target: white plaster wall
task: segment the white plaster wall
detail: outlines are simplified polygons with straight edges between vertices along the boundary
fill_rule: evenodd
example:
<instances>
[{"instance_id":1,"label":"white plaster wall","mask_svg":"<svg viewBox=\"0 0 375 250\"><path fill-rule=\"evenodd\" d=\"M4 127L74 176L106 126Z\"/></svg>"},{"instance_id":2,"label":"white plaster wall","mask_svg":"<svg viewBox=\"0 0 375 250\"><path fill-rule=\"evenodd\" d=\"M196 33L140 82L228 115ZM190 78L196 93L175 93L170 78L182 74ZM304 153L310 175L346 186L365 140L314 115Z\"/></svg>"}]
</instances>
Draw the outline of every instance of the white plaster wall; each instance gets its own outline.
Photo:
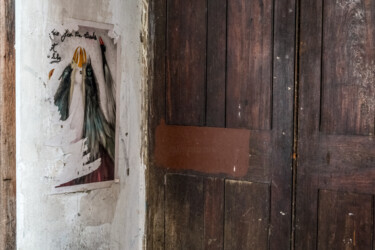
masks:
<instances>
[{"instance_id":1,"label":"white plaster wall","mask_svg":"<svg viewBox=\"0 0 375 250\"><path fill-rule=\"evenodd\" d=\"M17 249L142 249L144 236L145 194L144 165L142 159L142 145L144 138L144 120L143 99L145 76L144 55L140 37L142 30L142 15L147 4L139 0L16 0L16 49L17 141ZM52 175L58 166L57 162L61 161L62 154L59 150L46 144L56 128L51 122L50 95L48 91L48 80L47 55L50 42L46 37L49 31L47 27L61 25L70 18L114 24L116 33L121 36L121 75L121 82L117 84L120 98L117 105L119 126L118 137L118 174L120 181L109 188L99 189L90 191L61 194L50 194L54 184Z\"/></svg>"}]
</instances>

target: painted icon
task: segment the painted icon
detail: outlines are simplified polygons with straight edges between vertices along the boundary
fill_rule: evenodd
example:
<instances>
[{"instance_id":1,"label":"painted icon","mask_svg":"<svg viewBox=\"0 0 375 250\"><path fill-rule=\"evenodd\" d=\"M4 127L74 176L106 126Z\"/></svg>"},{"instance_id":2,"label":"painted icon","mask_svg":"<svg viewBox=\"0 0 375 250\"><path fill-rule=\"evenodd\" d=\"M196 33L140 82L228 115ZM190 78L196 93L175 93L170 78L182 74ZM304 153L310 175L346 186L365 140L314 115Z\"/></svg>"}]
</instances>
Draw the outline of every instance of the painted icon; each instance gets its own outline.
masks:
<instances>
[{"instance_id":1,"label":"painted icon","mask_svg":"<svg viewBox=\"0 0 375 250\"><path fill-rule=\"evenodd\" d=\"M101 37L99 37L99 43L101 54L102 68L94 68L91 62L90 55L87 54L84 47L78 46L75 50L70 64L65 67L59 79L60 81L59 86L54 96L54 104L57 106L60 113L60 119L63 121L69 120L71 129L75 131L75 138L72 143L84 139L86 147L84 154L88 159L87 163L93 162L99 159L101 160L99 168L88 174L62 184L59 187L102 181L113 180L114 176L115 148L115 131L116 111L115 84L106 57L106 47ZM99 84L95 72L103 70L104 80L104 102L102 102ZM105 106L106 112L102 111Z\"/></svg>"}]
</instances>

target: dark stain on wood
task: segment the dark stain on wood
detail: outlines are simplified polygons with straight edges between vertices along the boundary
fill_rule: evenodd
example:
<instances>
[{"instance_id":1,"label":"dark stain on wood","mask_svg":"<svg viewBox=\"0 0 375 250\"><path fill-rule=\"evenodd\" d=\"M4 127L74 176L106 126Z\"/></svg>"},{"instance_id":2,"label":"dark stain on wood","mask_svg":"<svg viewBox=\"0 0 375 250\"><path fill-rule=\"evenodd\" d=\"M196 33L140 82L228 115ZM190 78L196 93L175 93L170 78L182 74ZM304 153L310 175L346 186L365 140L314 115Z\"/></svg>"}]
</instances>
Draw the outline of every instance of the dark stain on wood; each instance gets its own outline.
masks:
<instances>
[{"instance_id":1,"label":"dark stain on wood","mask_svg":"<svg viewBox=\"0 0 375 250\"><path fill-rule=\"evenodd\" d=\"M0 173L1 177L0 188L0 249L16 249L16 157L16 146L15 139L16 137L15 112L15 51L14 47L15 41L15 0L6 0L0 2L0 91L1 95L0 110L0 166L1 170Z\"/></svg>"},{"instance_id":2,"label":"dark stain on wood","mask_svg":"<svg viewBox=\"0 0 375 250\"><path fill-rule=\"evenodd\" d=\"M193 170L205 173L223 173L232 176L238 177L245 176L248 170L249 164L249 149L250 131L242 129L231 129L203 127L166 125L163 120L156 130L155 139L156 141L154 154L155 160L157 165L165 168L182 170L185 169Z\"/></svg>"}]
</instances>

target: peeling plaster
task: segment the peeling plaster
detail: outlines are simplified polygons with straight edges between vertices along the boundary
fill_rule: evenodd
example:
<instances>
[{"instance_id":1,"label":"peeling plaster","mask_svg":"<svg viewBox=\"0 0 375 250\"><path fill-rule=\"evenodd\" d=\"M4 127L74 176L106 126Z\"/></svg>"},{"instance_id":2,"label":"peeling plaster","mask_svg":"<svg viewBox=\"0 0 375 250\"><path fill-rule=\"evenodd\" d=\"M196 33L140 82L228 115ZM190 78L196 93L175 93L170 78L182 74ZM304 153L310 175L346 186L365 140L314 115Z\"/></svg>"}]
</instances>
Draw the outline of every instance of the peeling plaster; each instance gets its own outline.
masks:
<instances>
[{"instance_id":1,"label":"peeling plaster","mask_svg":"<svg viewBox=\"0 0 375 250\"><path fill-rule=\"evenodd\" d=\"M141 148L147 146L145 100L147 73L147 1L137 0L132 1L110 0L50 0L16 0L16 49L17 143L17 249L142 249L144 237L145 205L144 150ZM60 148L51 146L51 138L65 125L52 123L51 114L56 116L58 112L51 112L51 96L47 86L48 69L44 66L48 63L46 58L49 42L45 37L50 26L61 27L68 25L72 18L114 25L114 29L110 36L121 37L121 61L119 90L118 117L120 124L118 130L118 175L120 181L107 188L96 189L90 191L51 195L50 191L55 183L54 177L64 164L64 160L67 156ZM77 143L77 150L82 150L82 144ZM140 39L140 32L144 38L142 43ZM68 132L64 140L69 140ZM127 176L127 169L131 170Z\"/></svg>"}]
</instances>

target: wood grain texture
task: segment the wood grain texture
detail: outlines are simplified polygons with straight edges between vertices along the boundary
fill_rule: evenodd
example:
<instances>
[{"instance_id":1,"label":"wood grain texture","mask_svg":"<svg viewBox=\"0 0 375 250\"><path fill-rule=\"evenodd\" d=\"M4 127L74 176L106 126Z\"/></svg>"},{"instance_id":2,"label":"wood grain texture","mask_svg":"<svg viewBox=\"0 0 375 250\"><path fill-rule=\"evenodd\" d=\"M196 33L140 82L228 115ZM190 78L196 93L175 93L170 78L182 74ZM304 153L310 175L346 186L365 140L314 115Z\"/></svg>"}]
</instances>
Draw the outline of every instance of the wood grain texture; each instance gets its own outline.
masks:
<instances>
[{"instance_id":1,"label":"wood grain texture","mask_svg":"<svg viewBox=\"0 0 375 250\"><path fill-rule=\"evenodd\" d=\"M225 108L226 100L225 102L226 82L226 20L227 0L208 0L208 9L207 32L207 85L206 118L206 126L225 127Z\"/></svg>"},{"instance_id":2,"label":"wood grain texture","mask_svg":"<svg viewBox=\"0 0 375 250\"><path fill-rule=\"evenodd\" d=\"M222 250L224 246L223 231L224 233L224 180L217 178L204 178L204 198L205 202L204 207L204 250Z\"/></svg>"},{"instance_id":3,"label":"wood grain texture","mask_svg":"<svg viewBox=\"0 0 375 250\"><path fill-rule=\"evenodd\" d=\"M254 183L242 181L238 181L226 180L225 185L225 211L224 234L224 249L228 250L237 249L268 249L269 222L270 204L269 196L270 192L269 187L267 184Z\"/></svg>"},{"instance_id":4,"label":"wood grain texture","mask_svg":"<svg viewBox=\"0 0 375 250\"><path fill-rule=\"evenodd\" d=\"M254 1L233 0L228 2L228 21L227 32L228 36L227 51L227 77L226 108L226 126L232 128L271 129L271 124L272 58L272 28L273 18L272 14L273 4L272 0Z\"/></svg>"},{"instance_id":5,"label":"wood grain texture","mask_svg":"<svg viewBox=\"0 0 375 250\"><path fill-rule=\"evenodd\" d=\"M374 60L375 54L374 48L375 44L375 2L370 0L364 0L360 1L324 1L323 12L323 27L322 70L322 116L321 127L322 131L331 134L342 134L365 135L374 134L375 108L375 64Z\"/></svg>"},{"instance_id":6,"label":"wood grain texture","mask_svg":"<svg viewBox=\"0 0 375 250\"><path fill-rule=\"evenodd\" d=\"M0 2L0 132L0 173L1 177L0 182L0 249L16 249L16 238L15 234L16 230L16 158L15 154L16 149L15 138L16 137L15 124L15 51L14 47L15 41L15 4L14 0L6 0Z\"/></svg>"},{"instance_id":7,"label":"wood grain texture","mask_svg":"<svg viewBox=\"0 0 375 250\"><path fill-rule=\"evenodd\" d=\"M373 227L373 198L371 195L348 193L343 193L325 190L321 190L319 193L319 205L318 228L318 250L361 249L372 249Z\"/></svg>"},{"instance_id":8,"label":"wood grain texture","mask_svg":"<svg viewBox=\"0 0 375 250\"><path fill-rule=\"evenodd\" d=\"M299 77L298 82L299 88L298 119L298 156L297 160L298 166L297 176L296 201L295 249L316 250L317 234L318 187L318 180L315 176L310 174L315 166L309 160L317 156L316 153L319 149L319 128L320 104L321 62L322 1L315 1L301 0L299 17L300 15L299 68Z\"/></svg>"},{"instance_id":9,"label":"wood grain texture","mask_svg":"<svg viewBox=\"0 0 375 250\"><path fill-rule=\"evenodd\" d=\"M188 1L180 0L167 0L167 74L166 78L167 86L166 92L167 106L167 123L177 125L204 125L205 121L206 91L206 52L207 18L207 1L195 0Z\"/></svg>"},{"instance_id":10,"label":"wood grain texture","mask_svg":"<svg viewBox=\"0 0 375 250\"><path fill-rule=\"evenodd\" d=\"M162 73L164 63L169 60L163 61L163 50L170 48L164 43L168 35L164 29L170 26L162 15L155 16L155 30L160 31L164 30L164 34L160 33L153 38L155 55L154 61L155 73L153 71L154 81L149 84L153 90L151 94L151 111L149 131L150 137L150 147L149 156L151 168L149 179L148 194L157 197L161 196L154 192L162 192L163 181L158 173L175 173L202 176L196 178L202 178L216 177L225 178L229 176L249 182L260 183L270 183L265 185L269 187L268 196L271 192L268 208L271 209L268 216L272 230L268 236L270 242L265 244L271 249L290 249L291 217L291 177L293 130L293 96L294 56L295 0L282 0L278 1L263 0L259 1L248 1L244 4L256 7L246 10L243 15L232 15L232 20L237 31L248 32L237 26L237 22L243 22L245 27L246 20L242 20L247 12L255 15L247 20L249 25L256 26L256 35L247 37L246 34L242 34L243 41L236 40L232 40L234 46L238 46L234 43L256 43L257 48L262 46L262 39L270 39L268 59L262 57L267 54L262 50L256 60L247 54L250 50L244 51L241 55L256 63L258 78L253 77L250 79L261 80L268 86L268 94L258 89L262 96L258 97L259 92L250 94L262 99L259 106L268 110L266 121L262 117L256 118L258 124L250 128L247 124L249 120L256 121L247 113L240 117L245 121L243 127L249 129L251 136L247 144L250 150L240 157L248 157L247 173L243 176L234 177L229 174L219 170L222 164L207 165L202 171L201 162L205 161L205 154L201 152L200 147L191 144L190 151L181 151L180 154L197 153L202 155L196 158L196 163L186 166L185 162L173 162L174 168L167 168L157 161L158 155L155 150L158 125L162 125L159 121L166 120L169 124L168 112L170 112L168 98L168 86L163 85L162 76L166 83L170 82L168 74L168 66ZM213 49L225 50L220 46L223 33L219 34L218 30L227 30L220 25L225 22L215 15L222 15L223 6L219 4L224 2L209 0L207 14L207 40L207 52L207 90L207 96L209 92L210 67L215 68L217 76L211 71L212 77L222 78L223 72L219 72L218 68L222 65L220 52L215 55ZM163 200L156 198L148 200L150 209L148 221L149 226L148 239L155 240L154 236L149 236L153 231L158 233L158 239L164 229L168 230L166 224L161 228L163 224L158 219L162 213L159 209L165 208L165 213L169 213ZM171 150L165 150L167 156L171 159L177 150L176 144L165 143L164 147ZM208 106L215 99L206 99L206 125L217 126L208 122L211 110ZM260 78L264 69L261 60L268 61L268 76L267 81ZM187 140L194 141L190 133L180 134L173 135L184 139L172 141L178 142ZM182 131L188 127L201 129L193 126L205 124L196 123L191 126L168 125ZM185 30L186 34L175 32L174 36L194 36L196 30L190 31ZM156 13L167 12L164 5L159 3L155 4L160 8ZM259 32L265 24L270 26L269 30L264 35ZM187 3L182 3L181 6L190 7L197 5L195 1ZM175 50L184 53L183 43L179 43ZM188 96L195 91L186 86L181 92L186 91ZM211 82L218 85L211 85L214 91L216 87L223 86L221 82ZM209 36L214 34L221 36L217 41ZM181 18L185 18L191 10L185 10ZM267 108L263 105L263 95L266 96ZM160 242L152 241L157 250ZM196 121L191 117L183 117L190 121ZM204 238L202 248L209 240ZM169 133L161 139L163 140L172 135ZM216 145L205 148L217 148L222 146ZM170 54L166 51L164 55L167 59ZM239 98L245 98L247 94L243 93ZM230 5L234 6L231 1L225 1ZM268 20L263 19L267 12ZM216 108L221 110L219 102ZM230 56L229 49L225 56ZM204 202L207 202L206 197L204 193ZM263 194L256 199L264 198ZM215 56L215 59L210 59L210 56ZM237 7L241 5L237 0ZM205 203L205 210L209 206ZM212 230L205 226L205 230ZM246 78L249 72L245 71ZM216 24L212 22L219 19ZM229 28L227 32L229 41ZM221 141L216 138L214 142ZM271 27L273 22L276 27ZM181 4L177 0L175 4ZM183 20L177 22L189 22ZM224 115L228 115L228 109ZM215 62L219 64L210 65ZM225 98L229 97L227 92ZM167 104L165 108L163 101ZM253 101L258 105L257 100ZM243 13L238 9L238 13ZM208 60L213 60L210 64ZM238 78L243 77L238 74ZM236 128L240 125L232 126ZM233 241L238 240L234 237ZM258 80L256 84L260 84Z\"/></svg>"},{"instance_id":11,"label":"wood grain texture","mask_svg":"<svg viewBox=\"0 0 375 250\"><path fill-rule=\"evenodd\" d=\"M146 201L147 205L146 216L146 250L160 250L164 249L164 209L165 205L164 194L164 171L158 168L155 164L153 152L154 144L154 137L151 131L155 131L156 127L160 121L161 117L165 118L165 67L166 31L166 0L150 0L149 5L149 49L148 54L150 58L148 86L149 86L149 114L148 127L149 131L148 156L148 167L146 171Z\"/></svg>"},{"instance_id":12,"label":"wood grain texture","mask_svg":"<svg viewBox=\"0 0 375 250\"><path fill-rule=\"evenodd\" d=\"M165 227L165 250L172 250L179 249L181 250L202 249L204 244L204 199L203 180L201 177L173 174L168 174L166 177L166 188Z\"/></svg>"},{"instance_id":13,"label":"wood grain texture","mask_svg":"<svg viewBox=\"0 0 375 250\"><path fill-rule=\"evenodd\" d=\"M273 75L272 96L272 135L271 139L272 151L270 158L271 194L271 222L272 230L270 236L270 249L291 249L291 244L290 237L292 230L291 219L292 221L292 204L291 206L292 180L293 138L294 81L295 63L294 59L295 51L295 31L296 23L295 19L296 1L292 0L276 0L274 8Z\"/></svg>"},{"instance_id":14,"label":"wood grain texture","mask_svg":"<svg viewBox=\"0 0 375 250\"><path fill-rule=\"evenodd\" d=\"M318 248L318 210L325 209L318 199L319 190L326 189L337 190L341 192L362 193L374 196L375 158L375 142L373 136L369 136L362 121L366 120L367 115L359 109L355 100L363 99L356 86L356 73L365 76L368 72L363 68L356 68L358 62L362 60L361 65L366 65L367 60L374 61L374 54L368 53L363 57L363 45L368 43L374 28L368 29L373 9L371 1L307 1L301 1L300 50L298 136L298 158L296 210L296 249L314 250ZM337 221L327 221L325 227L330 228L337 224L344 225L346 219L342 217L337 217ZM345 96L341 94L345 87L351 96ZM354 60L356 56L362 57L359 61ZM333 115L331 120L328 115Z\"/></svg>"}]
</instances>

